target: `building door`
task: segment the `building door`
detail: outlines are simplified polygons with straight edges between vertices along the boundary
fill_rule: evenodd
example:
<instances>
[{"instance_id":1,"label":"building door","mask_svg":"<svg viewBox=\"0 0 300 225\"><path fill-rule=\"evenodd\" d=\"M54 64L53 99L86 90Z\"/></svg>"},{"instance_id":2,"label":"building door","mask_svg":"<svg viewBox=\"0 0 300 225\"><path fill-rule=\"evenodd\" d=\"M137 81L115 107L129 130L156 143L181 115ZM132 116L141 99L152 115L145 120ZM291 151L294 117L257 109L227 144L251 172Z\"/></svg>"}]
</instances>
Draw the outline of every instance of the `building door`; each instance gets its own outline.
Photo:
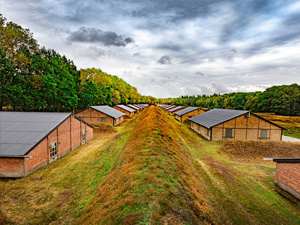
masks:
<instances>
[{"instance_id":1,"label":"building door","mask_svg":"<svg viewBox=\"0 0 300 225\"><path fill-rule=\"evenodd\" d=\"M53 142L52 142L49 147L50 151L49 150L50 154L50 158L49 163L50 163L56 160L57 158L57 141Z\"/></svg>"},{"instance_id":2,"label":"building door","mask_svg":"<svg viewBox=\"0 0 300 225\"><path fill-rule=\"evenodd\" d=\"M85 144L86 142L86 130L82 130L82 144Z\"/></svg>"}]
</instances>

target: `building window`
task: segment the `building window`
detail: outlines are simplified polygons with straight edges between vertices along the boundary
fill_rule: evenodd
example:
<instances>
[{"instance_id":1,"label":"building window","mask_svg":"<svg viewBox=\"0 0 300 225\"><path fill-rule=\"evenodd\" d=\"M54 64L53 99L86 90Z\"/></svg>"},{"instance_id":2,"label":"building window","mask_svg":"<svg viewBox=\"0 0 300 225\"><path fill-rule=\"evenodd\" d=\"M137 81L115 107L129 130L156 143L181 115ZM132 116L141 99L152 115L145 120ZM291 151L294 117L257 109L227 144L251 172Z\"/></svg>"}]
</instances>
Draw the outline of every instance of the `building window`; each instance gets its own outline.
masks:
<instances>
[{"instance_id":1,"label":"building window","mask_svg":"<svg viewBox=\"0 0 300 225\"><path fill-rule=\"evenodd\" d=\"M233 137L232 134L232 129L226 129L225 132L225 137L232 138Z\"/></svg>"},{"instance_id":2,"label":"building window","mask_svg":"<svg viewBox=\"0 0 300 225\"><path fill-rule=\"evenodd\" d=\"M53 161L57 159L57 142L52 142L49 147L50 151L50 161Z\"/></svg>"},{"instance_id":3,"label":"building window","mask_svg":"<svg viewBox=\"0 0 300 225\"><path fill-rule=\"evenodd\" d=\"M260 138L266 139L267 137L268 139L268 130L261 130L261 134Z\"/></svg>"},{"instance_id":4,"label":"building window","mask_svg":"<svg viewBox=\"0 0 300 225\"><path fill-rule=\"evenodd\" d=\"M210 136L210 131L211 130L207 129L207 136Z\"/></svg>"},{"instance_id":5,"label":"building window","mask_svg":"<svg viewBox=\"0 0 300 225\"><path fill-rule=\"evenodd\" d=\"M100 118L100 122L105 122L105 118Z\"/></svg>"}]
</instances>

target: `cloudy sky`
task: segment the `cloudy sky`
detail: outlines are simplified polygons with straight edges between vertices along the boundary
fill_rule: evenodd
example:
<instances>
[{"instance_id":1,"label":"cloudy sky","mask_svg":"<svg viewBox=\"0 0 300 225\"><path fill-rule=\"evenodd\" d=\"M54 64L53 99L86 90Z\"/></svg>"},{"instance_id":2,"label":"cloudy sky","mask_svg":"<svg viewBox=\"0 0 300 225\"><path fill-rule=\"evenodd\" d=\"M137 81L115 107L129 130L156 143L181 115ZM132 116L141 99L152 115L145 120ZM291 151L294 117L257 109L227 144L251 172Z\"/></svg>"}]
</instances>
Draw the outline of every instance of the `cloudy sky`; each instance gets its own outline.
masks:
<instances>
[{"instance_id":1,"label":"cloudy sky","mask_svg":"<svg viewBox=\"0 0 300 225\"><path fill-rule=\"evenodd\" d=\"M7 19L31 30L41 46L54 49L74 61L78 68L97 67L108 73L119 76L132 85L136 87L141 94L159 97L176 97L182 95L196 95L201 94L224 93L236 91L259 91L274 85L300 83L300 1L286 0L0 0L0 11Z\"/></svg>"}]
</instances>

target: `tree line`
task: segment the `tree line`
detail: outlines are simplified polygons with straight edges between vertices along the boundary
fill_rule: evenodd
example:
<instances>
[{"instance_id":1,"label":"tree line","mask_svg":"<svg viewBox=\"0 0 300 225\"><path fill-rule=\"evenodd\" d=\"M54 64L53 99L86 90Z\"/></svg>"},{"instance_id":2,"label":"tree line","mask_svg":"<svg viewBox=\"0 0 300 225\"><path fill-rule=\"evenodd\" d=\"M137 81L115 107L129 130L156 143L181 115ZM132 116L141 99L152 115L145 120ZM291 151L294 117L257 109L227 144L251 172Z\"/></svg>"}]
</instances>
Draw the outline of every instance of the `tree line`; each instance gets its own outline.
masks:
<instances>
[{"instance_id":1,"label":"tree line","mask_svg":"<svg viewBox=\"0 0 300 225\"><path fill-rule=\"evenodd\" d=\"M210 109L215 108L240 109L238 110L249 110L253 112L260 112L273 113L281 115L290 115L295 116L300 115L300 85L296 84L287 85L275 86L268 88L262 92L243 92L224 94L222 95L218 94L214 94L209 96L205 95L199 96L182 96L178 98L172 98L160 99L159 103L178 105L192 106L196 106Z\"/></svg>"},{"instance_id":2,"label":"tree line","mask_svg":"<svg viewBox=\"0 0 300 225\"><path fill-rule=\"evenodd\" d=\"M0 14L0 85L1 89L0 96L0 110L41 111L70 111L82 108L91 105L98 105L105 104L109 105L133 103L151 103L152 99L148 96L142 96L138 93L137 89L116 76L111 75L104 72L99 69L94 68L78 70L72 61L61 55L53 49L48 49L39 46L29 29L25 29L13 22L7 22L6 18Z\"/></svg>"}]
</instances>

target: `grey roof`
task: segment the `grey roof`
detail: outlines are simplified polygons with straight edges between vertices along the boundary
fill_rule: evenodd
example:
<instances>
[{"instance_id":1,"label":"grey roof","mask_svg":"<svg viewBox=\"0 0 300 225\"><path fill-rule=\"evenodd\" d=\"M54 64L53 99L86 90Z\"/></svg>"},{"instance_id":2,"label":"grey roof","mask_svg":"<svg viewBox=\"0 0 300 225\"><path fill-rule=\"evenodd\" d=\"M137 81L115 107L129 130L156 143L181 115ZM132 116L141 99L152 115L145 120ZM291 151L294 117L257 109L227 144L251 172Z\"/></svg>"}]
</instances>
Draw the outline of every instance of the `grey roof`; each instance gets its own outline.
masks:
<instances>
[{"instance_id":1,"label":"grey roof","mask_svg":"<svg viewBox=\"0 0 300 225\"><path fill-rule=\"evenodd\" d=\"M178 106L174 108L169 110L169 112L173 112L180 109L184 108L184 106Z\"/></svg>"},{"instance_id":2,"label":"grey roof","mask_svg":"<svg viewBox=\"0 0 300 225\"><path fill-rule=\"evenodd\" d=\"M217 125L237 117L247 113L249 112L244 110L240 110L224 109L214 108L214 109L191 118L189 120L194 122L209 129Z\"/></svg>"},{"instance_id":3,"label":"grey roof","mask_svg":"<svg viewBox=\"0 0 300 225\"><path fill-rule=\"evenodd\" d=\"M168 110L172 108L176 107L176 105L171 105L167 107L166 106L165 110Z\"/></svg>"},{"instance_id":4,"label":"grey roof","mask_svg":"<svg viewBox=\"0 0 300 225\"><path fill-rule=\"evenodd\" d=\"M131 104L126 105L136 110L137 110L141 109Z\"/></svg>"},{"instance_id":5,"label":"grey roof","mask_svg":"<svg viewBox=\"0 0 300 225\"><path fill-rule=\"evenodd\" d=\"M177 115L181 116L185 114L193 111L199 108L200 107L188 107L186 108L181 110L177 112L175 112L175 115Z\"/></svg>"},{"instance_id":6,"label":"grey roof","mask_svg":"<svg viewBox=\"0 0 300 225\"><path fill-rule=\"evenodd\" d=\"M0 157L19 157L23 156L27 154L38 144L72 114L70 113L64 113L30 112L22 112L2 111L0 114Z\"/></svg>"},{"instance_id":7,"label":"grey roof","mask_svg":"<svg viewBox=\"0 0 300 225\"><path fill-rule=\"evenodd\" d=\"M115 118L115 119L120 117L126 115L125 113L121 112L118 110L106 105L103 105L99 106L92 106L90 107L109 116Z\"/></svg>"},{"instance_id":8,"label":"grey roof","mask_svg":"<svg viewBox=\"0 0 300 225\"><path fill-rule=\"evenodd\" d=\"M129 112L132 112L137 111L133 109L124 105L117 105L117 107L118 107L125 110Z\"/></svg>"}]
</instances>

